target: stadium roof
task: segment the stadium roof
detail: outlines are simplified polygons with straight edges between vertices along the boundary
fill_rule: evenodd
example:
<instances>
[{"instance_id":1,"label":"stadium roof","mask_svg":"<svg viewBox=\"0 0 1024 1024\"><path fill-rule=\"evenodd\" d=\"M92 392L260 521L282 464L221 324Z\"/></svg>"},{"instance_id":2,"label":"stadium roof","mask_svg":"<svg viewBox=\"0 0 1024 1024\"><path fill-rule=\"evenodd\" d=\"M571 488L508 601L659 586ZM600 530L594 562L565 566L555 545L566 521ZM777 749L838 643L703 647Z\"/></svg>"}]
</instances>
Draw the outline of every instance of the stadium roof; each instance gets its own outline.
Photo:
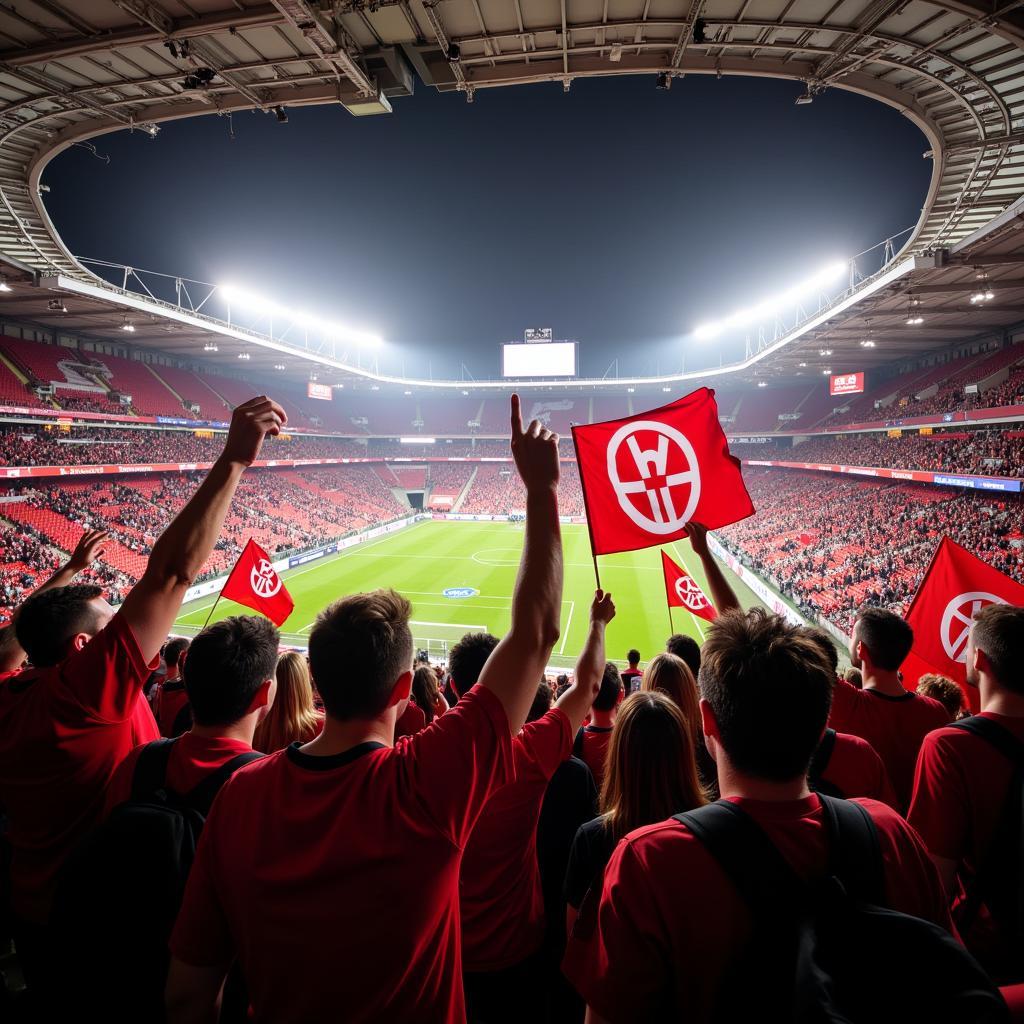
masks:
<instances>
[{"instance_id":1,"label":"stadium roof","mask_svg":"<svg viewBox=\"0 0 1024 1024\"><path fill-rule=\"evenodd\" d=\"M817 343L858 346L868 325L887 341L873 349L853 349L864 366L939 345L942 340L1018 322L1024 290L1002 285L981 318L969 301L972 272L933 265L932 253L983 257L990 243L969 238L1024 195L1024 2L1010 0L993 9L953 0L645 0L640 5L618 0L344 0L318 5L296 0L259 4L204 0L25 0L0 12L0 254L13 269L11 278L97 282L66 250L47 215L39 189L41 170L62 148L105 132L124 129L157 131L162 120L309 104L339 103L357 115L385 113L413 88L414 74L440 90L460 90L469 101L482 88L549 81L568 87L576 77L627 74L774 76L799 80L805 102L829 87L852 90L896 107L922 129L934 172L924 208L903 253L924 258L886 283L873 282L856 306L871 322L858 322L851 310L781 346L769 365L790 374ZM36 291L26 318L88 333L108 333L122 323L124 308L96 297L75 296L67 314L46 310ZM138 322L131 342L194 355L203 330L156 316ZM905 308L908 281L927 299L925 323L916 328L898 322ZM3 303L3 312L18 317L22 291L18 287ZM991 279L1024 277L996 262Z\"/></svg>"}]
</instances>

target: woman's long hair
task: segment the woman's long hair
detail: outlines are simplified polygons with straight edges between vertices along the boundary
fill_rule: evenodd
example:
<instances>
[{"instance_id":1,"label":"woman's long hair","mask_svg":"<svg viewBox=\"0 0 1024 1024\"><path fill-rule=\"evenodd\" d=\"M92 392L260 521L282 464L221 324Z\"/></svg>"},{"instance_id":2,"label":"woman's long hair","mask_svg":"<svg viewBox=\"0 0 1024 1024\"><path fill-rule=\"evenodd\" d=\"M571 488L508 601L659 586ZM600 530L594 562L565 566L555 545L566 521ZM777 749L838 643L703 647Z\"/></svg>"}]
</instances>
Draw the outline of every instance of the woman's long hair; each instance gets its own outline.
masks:
<instances>
[{"instance_id":1,"label":"woman's long hair","mask_svg":"<svg viewBox=\"0 0 1024 1024\"><path fill-rule=\"evenodd\" d=\"M661 653L654 657L647 666L642 679L640 690L644 692L660 691L673 700L683 713L695 742L702 731L699 706L699 694L697 684L691 670L681 658L669 653Z\"/></svg>"},{"instance_id":2,"label":"woman's long hair","mask_svg":"<svg viewBox=\"0 0 1024 1024\"><path fill-rule=\"evenodd\" d=\"M663 692L649 690L632 694L620 705L610 739L599 807L615 842L631 831L703 805L708 801L698 779L692 730L680 706Z\"/></svg>"},{"instance_id":3,"label":"woman's long hair","mask_svg":"<svg viewBox=\"0 0 1024 1024\"><path fill-rule=\"evenodd\" d=\"M429 665L421 665L415 669L412 684L412 695L415 702L425 716L425 724L430 724L435 716L435 711L440 695L436 673Z\"/></svg>"},{"instance_id":4,"label":"woman's long hair","mask_svg":"<svg viewBox=\"0 0 1024 1024\"><path fill-rule=\"evenodd\" d=\"M255 749L268 754L282 749L295 741L307 742L317 735L321 726L321 720L315 709L313 690L309 671L305 657L296 652L286 652L278 659L276 671L277 689L274 701L268 713L256 729L253 745Z\"/></svg>"}]
</instances>

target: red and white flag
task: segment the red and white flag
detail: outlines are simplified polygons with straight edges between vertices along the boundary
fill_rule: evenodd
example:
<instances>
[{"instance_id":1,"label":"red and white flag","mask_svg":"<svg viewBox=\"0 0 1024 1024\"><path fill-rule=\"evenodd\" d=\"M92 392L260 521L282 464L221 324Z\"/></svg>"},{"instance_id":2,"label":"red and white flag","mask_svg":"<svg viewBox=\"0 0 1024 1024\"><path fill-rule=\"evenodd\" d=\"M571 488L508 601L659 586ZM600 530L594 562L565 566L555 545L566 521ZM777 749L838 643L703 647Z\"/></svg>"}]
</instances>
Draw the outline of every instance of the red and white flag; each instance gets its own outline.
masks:
<instances>
[{"instance_id":1,"label":"red and white flag","mask_svg":"<svg viewBox=\"0 0 1024 1024\"><path fill-rule=\"evenodd\" d=\"M686 537L686 523L694 520L713 530L753 515L754 509L743 482L739 460L729 454L712 389L702 388L662 408L622 419L572 428L594 556L640 549Z\"/></svg>"},{"instance_id":2,"label":"red and white flag","mask_svg":"<svg viewBox=\"0 0 1024 1024\"><path fill-rule=\"evenodd\" d=\"M905 685L914 690L920 673L937 672L954 679L962 686L966 686L966 663L968 635L973 614L990 603L1024 605L1024 587L946 537L943 537L905 617L914 630L914 646L903 667ZM976 694L967 692L976 704Z\"/></svg>"},{"instance_id":3,"label":"red and white flag","mask_svg":"<svg viewBox=\"0 0 1024 1024\"><path fill-rule=\"evenodd\" d=\"M713 622L717 614L711 601L692 577L669 557L663 549L662 558L667 600L669 607L680 607L685 608L695 615Z\"/></svg>"},{"instance_id":4,"label":"red and white flag","mask_svg":"<svg viewBox=\"0 0 1024 1024\"><path fill-rule=\"evenodd\" d=\"M285 622L294 608L294 602L276 571L268 554L250 538L232 570L221 592L220 596L261 612L279 627Z\"/></svg>"}]
</instances>

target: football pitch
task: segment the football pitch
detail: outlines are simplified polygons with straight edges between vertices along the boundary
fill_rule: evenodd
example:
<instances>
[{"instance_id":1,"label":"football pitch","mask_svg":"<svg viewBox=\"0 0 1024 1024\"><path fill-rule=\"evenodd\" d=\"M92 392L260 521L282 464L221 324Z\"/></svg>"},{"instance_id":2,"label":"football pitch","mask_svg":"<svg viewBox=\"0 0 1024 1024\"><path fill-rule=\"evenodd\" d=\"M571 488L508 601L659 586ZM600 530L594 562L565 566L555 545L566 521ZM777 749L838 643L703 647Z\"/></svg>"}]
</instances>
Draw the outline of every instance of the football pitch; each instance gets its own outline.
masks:
<instances>
[{"instance_id":1,"label":"football pitch","mask_svg":"<svg viewBox=\"0 0 1024 1024\"><path fill-rule=\"evenodd\" d=\"M444 661L447 649L467 631L488 631L501 637L509 627L512 592L524 538L524 525L502 522L422 521L403 529L349 548L339 554L281 573L296 606L281 630L283 643L304 647L318 611L343 595L391 586L406 596L413 605L412 627L417 648L427 648L433 660ZM612 592L618 613L606 632L609 658L624 663L627 650L636 646L645 662L662 650L670 628L658 547L642 551L602 557L599 562L603 587ZM551 668L571 667L584 641L595 582L587 529L582 525L563 525L565 576L560 635L551 659ZM177 624L187 635L202 627L216 599L212 595L185 606ZM687 541L669 545L666 551L708 591L704 574ZM701 641L708 624L682 608L672 609L673 629ZM745 608L761 602L727 567L722 568ZM222 599L213 612L213 620L251 611Z\"/></svg>"}]
</instances>

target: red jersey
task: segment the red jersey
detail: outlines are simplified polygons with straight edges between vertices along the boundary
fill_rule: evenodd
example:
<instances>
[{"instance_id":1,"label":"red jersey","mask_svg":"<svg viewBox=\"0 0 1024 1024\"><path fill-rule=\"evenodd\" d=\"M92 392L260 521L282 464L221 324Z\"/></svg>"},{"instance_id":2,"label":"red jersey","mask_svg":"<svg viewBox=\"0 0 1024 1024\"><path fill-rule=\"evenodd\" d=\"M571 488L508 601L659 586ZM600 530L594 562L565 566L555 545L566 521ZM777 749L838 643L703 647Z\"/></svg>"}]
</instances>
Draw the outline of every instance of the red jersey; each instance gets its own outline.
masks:
<instances>
[{"instance_id":1,"label":"red jersey","mask_svg":"<svg viewBox=\"0 0 1024 1024\"><path fill-rule=\"evenodd\" d=\"M169 789L180 795L186 795L197 786L212 772L241 754L251 752L253 748L243 741L225 737L200 737L189 731L181 735L174 744L167 764L166 784ZM107 790L104 815L108 814L112 809L130 798L134 773L142 749L141 745L131 752L117 768Z\"/></svg>"},{"instance_id":2,"label":"red jersey","mask_svg":"<svg viewBox=\"0 0 1024 1024\"><path fill-rule=\"evenodd\" d=\"M882 760L868 742L857 736L836 732L835 744L827 765L821 776L823 780L830 783L840 791L845 798L863 797L881 801L898 810L897 800Z\"/></svg>"},{"instance_id":3,"label":"red jersey","mask_svg":"<svg viewBox=\"0 0 1024 1024\"><path fill-rule=\"evenodd\" d=\"M395 734L395 739L413 735L423 729L426 724L424 712L410 699L404 712L396 719Z\"/></svg>"},{"instance_id":4,"label":"red jersey","mask_svg":"<svg viewBox=\"0 0 1024 1024\"><path fill-rule=\"evenodd\" d=\"M671 819L634 831L619 843L606 868L596 931L584 956L567 956L565 968L574 985L597 1014L613 1023L676 1020L696 1024L711 1020L719 985L751 936L752 925L747 906L714 858L683 824ZM877 829L884 865L887 906L952 929L937 871L919 838L894 810L876 801L858 800L870 813ZM808 880L826 870L827 836L817 795L795 801L773 802L733 799L766 833L795 871Z\"/></svg>"},{"instance_id":5,"label":"red jersey","mask_svg":"<svg viewBox=\"0 0 1024 1024\"><path fill-rule=\"evenodd\" d=\"M909 804L917 755L925 734L950 723L949 715L939 702L910 691L896 697L883 694L874 689L857 689L844 680L838 680L835 686L829 724L838 731L859 736L868 742L882 759L899 802L898 809L904 810Z\"/></svg>"},{"instance_id":6,"label":"red jersey","mask_svg":"<svg viewBox=\"0 0 1024 1024\"><path fill-rule=\"evenodd\" d=\"M557 768L570 756L572 740L569 721L564 712L556 708L526 726L513 741L514 779L493 795L477 823L464 853L460 874L463 971L494 971L517 964L539 949L544 937L545 914L536 847L537 826L547 785Z\"/></svg>"},{"instance_id":7,"label":"red jersey","mask_svg":"<svg viewBox=\"0 0 1024 1024\"><path fill-rule=\"evenodd\" d=\"M8 811L11 852L12 903L17 913L30 922L43 924L49 912L57 871L77 841L101 819L105 790L117 766L137 744L160 738L147 702L141 696L142 686L158 659L147 665L128 623L121 615L115 615L108 625L79 650L54 667L26 670L0 686L0 804Z\"/></svg>"},{"instance_id":8,"label":"red jersey","mask_svg":"<svg viewBox=\"0 0 1024 1024\"><path fill-rule=\"evenodd\" d=\"M586 763L592 772L598 791L600 791L603 781L607 749L609 744L612 728L586 725L580 731L573 753Z\"/></svg>"},{"instance_id":9,"label":"red jersey","mask_svg":"<svg viewBox=\"0 0 1024 1024\"><path fill-rule=\"evenodd\" d=\"M946 727L926 735L919 756L908 820L918 832L933 855L957 862L960 885L954 899L954 917L964 898L963 884L971 880L984 860L997 828L1013 773L1012 764L990 743L960 729ZM983 910L964 936L966 944L983 959L999 958L1003 944L992 920ZM995 721L1019 740L1024 742L1024 719L983 712L981 716Z\"/></svg>"},{"instance_id":10,"label":"red jersey","mask_svg":"<svg viewBox=\"0 0 1024 1024\"><path fill-rule=\"evenodd\" d=\"M157 706L156 716L161 735L165 737L173 737L180 734L175 732L174 727L179 713L183 707L189 703L189 698L183 682L180 678L160 684ZM190 727L191 721L186 722L186 728Z\"/></svg>"},{"instance_id":11,"label":"red jersey","mask_svg":"<svg viewBox=\"0 0 1024 1024\"><path fill-rule=\"evenodd\" d=\"M621 676L623 683L624 692L626 696L639 690L641 683L643 674L641 670L633 668L628 668L622 672Z\"/></svg>"},{"instance_id":12,"label":"red jersey","mask_svg":"<svg viewBox=\"0 0 1024 1024\"><path fill-rule=\"evenodd\" d=\"M488 689L475 685L448 714L393 747L367 742L335 756L310 756L294 745L240 770L222 787L206 823L170 945L175 958L195 966L228 965L237 954L245 976L256 1020L284 1024L344 1018L347 1024L366 1022L458 1022L464 1019L459 918L459 866L473 827L492 793L511 778L512 740L502 703Z\"/></svg>"}]
</instances>

